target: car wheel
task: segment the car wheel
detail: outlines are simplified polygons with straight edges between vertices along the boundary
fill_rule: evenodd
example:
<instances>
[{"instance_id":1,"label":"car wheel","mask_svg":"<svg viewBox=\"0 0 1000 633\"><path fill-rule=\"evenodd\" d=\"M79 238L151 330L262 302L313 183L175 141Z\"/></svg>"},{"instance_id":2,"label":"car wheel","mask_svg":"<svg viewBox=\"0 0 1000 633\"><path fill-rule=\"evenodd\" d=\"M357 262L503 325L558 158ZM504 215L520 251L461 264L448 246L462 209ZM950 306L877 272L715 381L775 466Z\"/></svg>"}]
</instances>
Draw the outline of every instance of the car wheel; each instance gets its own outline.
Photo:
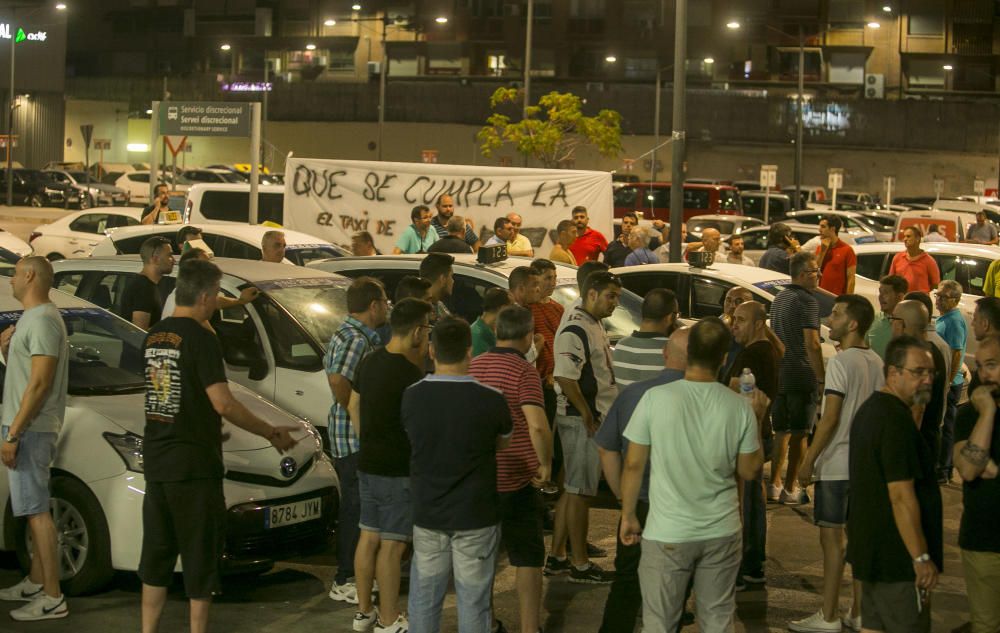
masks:
<instances>
[{"instance_id":1,"label":"car wheel","mask_svg":"<svg viewBox=\"0 0 1000 633\"><path fill-rule=\"evenodd\" d=\"M52 517L56 527L61 587L65 593L72 596L93 593L103 588L112 578L110 539L106 518L98 501L88 487L79 481L66 476L54 476L51 480L51 499ZM18 521L16 529L17 556L22 569L29 570L32 544L26 521Z\"/></svg>"},{"instance_id":2,"label":"car wheel","mask_svg":"<svg viewBox=\"0 0 1000 633\"><path fill-rule=\"evenodd\" d=\"M45 201L42 195L38 194L34 194L30 196L29 201L30 206L37 208L45 207Z\"/></svg>"},{"instance_id":3,"label":"car wheel","mask_svg":"<svg viewBox=\"0 0 1000 633\"><path fill-rule=\"evenodd\" d=\"M46 256L46 258L51 262L61 260L66 258L61 254L59 253L51 253Z\"/></svg>"},{"instance_id":4,"label":"car wheel","mask_svg":"<svg viewBox=\"0 0 1000 633\"><path fill-rule=\"evenodd\" d=\"M94 206L92 198L89 194L82 194L80 200L77 207L81 210L85 210L90 208Z\"/></svg>"}]
</instances>

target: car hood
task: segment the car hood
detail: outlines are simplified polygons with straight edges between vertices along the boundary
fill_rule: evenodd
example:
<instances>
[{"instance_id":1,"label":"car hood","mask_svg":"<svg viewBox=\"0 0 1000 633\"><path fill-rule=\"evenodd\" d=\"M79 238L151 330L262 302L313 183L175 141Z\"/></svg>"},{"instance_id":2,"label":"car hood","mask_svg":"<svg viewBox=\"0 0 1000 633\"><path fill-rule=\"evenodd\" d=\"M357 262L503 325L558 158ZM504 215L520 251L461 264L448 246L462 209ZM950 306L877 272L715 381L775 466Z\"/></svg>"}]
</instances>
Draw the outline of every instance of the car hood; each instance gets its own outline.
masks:
<instances>
[{"instance_id":1,"label":"car hood","mask_svg":"<svg viewBox=\"0 0 1000 633\"><path fill-rule=\"evenodd\" d=\"M274 426L294 426L297 430L291 434L298 442L286 455L295 458L298 464L306 463L322 445L320 436L312 425L280 409L254 393L234 383L229 384L235 398L250 411ZM223 431L229 437L222 443L227 469L252 470L272 470L270 462L280 463L281 456L271 446L269 441L224 420ZM142 413L144 409L144 394L139 393L105 396L71 396L69 406L77 408L86 408L124 430L139 436L144 436L145 417ZM265 463L255 464L261 460L250 455L265 450L270 454Z\"/></svg>"},{"instance_id":2,"label":"car hood","mask_svg":"<svg viewBox=\"0 0 1000 633\"><path fill-rule=\"evenodd\" d=\"M109 193L120 193L124 194L125 190L116 186L92 181L89 185L90 188ZM79 182L78 184L85 187L88 186L86 182Z\"/></svg>"}]
</instances>

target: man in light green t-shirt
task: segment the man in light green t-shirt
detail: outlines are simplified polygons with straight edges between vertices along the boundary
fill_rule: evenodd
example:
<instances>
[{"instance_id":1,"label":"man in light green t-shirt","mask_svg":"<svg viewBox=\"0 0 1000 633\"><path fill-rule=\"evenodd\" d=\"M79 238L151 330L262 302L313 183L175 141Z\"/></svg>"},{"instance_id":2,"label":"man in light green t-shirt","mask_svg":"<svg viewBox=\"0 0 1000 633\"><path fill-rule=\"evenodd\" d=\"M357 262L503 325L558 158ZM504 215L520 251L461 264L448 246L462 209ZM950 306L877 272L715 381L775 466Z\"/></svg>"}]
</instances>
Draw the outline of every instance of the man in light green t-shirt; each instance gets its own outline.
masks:
<instances>
[{"instance_id":1,"label":"man in light green t-shirt","mask_svg":"<svg viewBox=\"0 0 1000 633\"><path fill-rule=\"evenodd\" d=\"M908 281L900 275L886 275L880 281L878 296L881 312L876 318L868 332L867 339L870 348L878 354L883 360L888 343L893 338L892 327L892 314L897 304L903 300L908 291Z\"/></svg>"},{"instance_id":2,"label":"man in light green t-shirt","mask_svg":"<svg viewBox=\"0 0 1000 633\"><path fill-rule=\"evenodd\" d=\"M760 443L759 422L770 400L756 388L748 399L717 382L716 378L729 350L732 335L720 319L713 317L700 320L690 331L685 379L648 390L637 406L623 435L630 441L623 473L621 539L626 545L635 544L642 534L642 556L639 570L645 626L652 630L672 630L680 619L689 578L702 566L712 567L704 582L699 574L696 596L700 624L708 631L731 630L735 609L734 587L742 558L742 536L736 477L750 481L758 476L765 460ZM650 509L644 530L640 530L635 507L646 461L650 462Z\"/></svg>"}]
</instances>

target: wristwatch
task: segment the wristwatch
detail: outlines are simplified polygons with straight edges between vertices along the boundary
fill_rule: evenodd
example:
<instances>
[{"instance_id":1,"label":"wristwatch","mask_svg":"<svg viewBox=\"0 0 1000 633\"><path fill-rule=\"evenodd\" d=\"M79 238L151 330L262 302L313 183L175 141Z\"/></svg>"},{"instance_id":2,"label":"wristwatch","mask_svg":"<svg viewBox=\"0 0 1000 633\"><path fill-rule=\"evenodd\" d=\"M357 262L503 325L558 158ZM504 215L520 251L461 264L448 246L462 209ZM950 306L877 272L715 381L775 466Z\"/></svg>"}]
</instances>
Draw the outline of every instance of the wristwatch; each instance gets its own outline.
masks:
<instances>
[{"instance_id":1,"label":"wristwatch","mask_svg":"<svg viewBox=\"0 0 1000 633\"><path fill-rule=\"evenodd\" d=\"M930 554L926 552L913 559L913 563L925 563L931 560Z\"/></svg>"}]
</instances>

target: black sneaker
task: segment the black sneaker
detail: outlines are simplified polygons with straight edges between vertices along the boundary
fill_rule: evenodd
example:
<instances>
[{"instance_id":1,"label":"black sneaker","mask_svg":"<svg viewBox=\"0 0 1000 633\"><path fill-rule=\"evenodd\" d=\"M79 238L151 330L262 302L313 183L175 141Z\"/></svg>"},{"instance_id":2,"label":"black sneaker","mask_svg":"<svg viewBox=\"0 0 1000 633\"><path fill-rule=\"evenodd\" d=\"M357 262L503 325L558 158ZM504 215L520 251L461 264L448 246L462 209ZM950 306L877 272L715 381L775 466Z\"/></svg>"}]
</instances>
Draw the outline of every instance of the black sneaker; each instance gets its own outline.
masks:
<instances>
[{"instance_id":1,"label":"black sneaker","mask_svg":"<svg viewBox=\"0 0 1000 633\"><path fill-rule=\"evenodd\" d=\"M589 542L587 544L587 553L588 559L597 558L604 558L608 556L608 551ZM572 555L572 546L567 542L567 555Z\"/></svg>"},{"instance_id":2,"label":"black sneaker","mask_svg":"<svg viewBox=\"0 0 1000 633\"><path fill-rule=\"evenodd\" d=\"M543 575L548 576L553 576L569 572L572 566L568 558L560 560L551 555L546 557L546 561L543 570Z\"/></svg>"},{"instance_id":3,"label":"black sneaker","mask_svg":"<svg viewBox=\"0 0 1000 633\"><path fill-rule=\"evenodd\" d=\"M575 566L571 566L569 581L573 583L586 584L609 584L613 581L614 573L603 569L595 564L591 562L585 570L578 570Z\"/></svg>"}]
</instances>

